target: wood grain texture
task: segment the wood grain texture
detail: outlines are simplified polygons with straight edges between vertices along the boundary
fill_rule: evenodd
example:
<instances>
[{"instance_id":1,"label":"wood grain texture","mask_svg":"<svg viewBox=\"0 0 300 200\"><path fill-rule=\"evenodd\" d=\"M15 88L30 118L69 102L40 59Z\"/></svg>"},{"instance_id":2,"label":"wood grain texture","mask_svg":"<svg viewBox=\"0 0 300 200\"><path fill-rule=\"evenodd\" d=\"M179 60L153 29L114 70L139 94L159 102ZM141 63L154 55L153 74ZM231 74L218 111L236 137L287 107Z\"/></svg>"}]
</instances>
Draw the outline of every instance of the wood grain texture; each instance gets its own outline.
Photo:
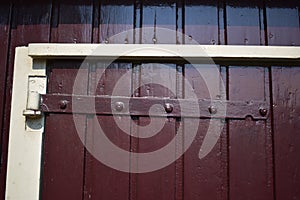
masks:
<instances>
[{"instance_id":1,"label":"wood grain texture","mask_svg":"<svg viewBox=\"0 0 300 200\"><path fill-rule=\"evenodd\" d=\"M55 1L53 5L53 12L51 28L51 42L68 43L92 43L92 35L93 9L93 5L92 0L82 0L74 2L66 0L68 1Z\"/></svg>"},{"instance_id":2,"label":"wood grain texture","mask_svg":"<svg viewBox=\"0 0 300 200\"><path fill-rule=\"evenodd\" d=\"M227 199L227 189L226 162L224 162L224 157L226 159L226 146L224 147L226 140L224 141L220 139L213 148L211 152L204 158L200 159L198 155L204 139L207 134L209 123L210 120L202 119L200 122L198 132L196 137L192 144L185 154L184 157L184 199ZM197 120L192 120L190 119L185 121L185 126L190 126L194 123L199 123ZM222 137L226 137L225 129L221 133Z\"/></svg>"},{"instance_id":3,"label":"wood grain texture","mask_svg":"<svg viewBox=\"0 0 300 200\"><path fill-rule=\"evenodd\" d=\"M71 115L52 115L47 116L44 151L42 194L43 199L155 199L275 199L293 199L299 198L299 144L298 131L299 127L298 84L299 70L295 67L273 67L269 75L267 68L253 67L230 66L222 72L229 85L227 93L230 100L269 100L269 82L272 81L272 88L274 108L273 124L269 118L267 122L247 120L229 120L227 130L223 130L221 137L213 150L206 158L199 160L197 156L208 126L208 120L202 120L196 139L184 156L168 167L155 172L140 175L123 173L112 169L102 164L86 151L78 138ZM201 44L274 45L300 46L299 17L299 2L295 0L286 1L278 0L266 1L266 7L259 1L239 1L231 0L209 1L205 0L193 1L131 1L105 1L84 0L73 2L68 0L56 1L28 1L21 0L0 4L0 118L1 140L0 199L4 196L6 161L14 55L15 47L34 42L85 43L167 43L172 44L189 43L178 38L178 32L183 32ZM176 86L176 93L171 93L168 89L155 85L145 85L135 92L133 96L164 96L178 98L184 96L184 83L180 75L185 75L192 83L199 98L210 98L204 82L194 69L188 65L184 66L173 64L164 67L176 70L176 77L164 74L162 64L156 68L146 64L113 64L98 84L94 82L101 66L96 64L96 72L90 64L88 79L83 85L82 91L91 94L96 87L96 94L111 94L116 80L123 74L132 68L132 79L128 84L128 91L132 87L152 78L154 73L162 73L166 81ZM147 152L162 147L180 131L178 127L183 121L168 119L163 130L153 138L145 139L134 139L117 128L111 117L98 116L87 120L89 129L86 133L92 135L95 123L101 123L112 141L123 149L138 152ZM78 63L66 61L50 65L58 65L50 70L49 92L70 93ZM135 32L112 38L111 36L133 28L144 28L139 32ZM149 122L149 118L140 118L130 122L146 126ZM175 31L171 35L161 33L158 28L167 28ZM180 153L182 141L178 141L174 154ZM143 134L139 129L131 130L132 135ZM76 116L82 119L82 128L86 127L85 116ZM274 167L272 153L272 139L273 135L274 149ZM129 123L130 119L121 118ZM273 125L274 133L270 132Z\"/></svg>"},{"instance_id":4,"label":"wood grain texture","mask_svg":"<svg viewBox=\"0 0 300 200\"><path fill-rule=\"evenodd\" d=\"M182 18L176 19L177 15L176 2L170 1L162 3L155 1L143 1L141 20L141 25L142 29L141 36L141 43L146 44L161 44L165 43L174 44L178 42L176 37L177 35L176 31L178 26L176 20L180 21ZM133 191L132 199L175 199L176 193L174 192L182 190L182 178L181 165L180 161L177 165L173 163L168 166L153 172L138 174L132 176ZM171 88L176 85L176 64L162 64L158 63L144 64L143 63L138 66L140 74L136 81L141 86L135 96L143 97L147 96L160 97L166 97L175 98L176 94L176 90L171 91ZM172 118L162 118L157 120L164 124L163 128L155 135L149 138L132 139L132 147L135 151L140 153L145 152L152 152L163 147L173 139L176 133L176 119ZM139 117L137 121L138 125L143 126L149 125L150 119L146 117ZM135 130L137 135L142 135L144 134L139 128ZM164 86L159 83L159 80L163 80L162 82L167 83ZM174 149L174 157L176 153L176 149Z\"/></svg>"},{"instance_id":5,"label":"wood grain texture","mask_svg":"<svg viewBox=\"0 0 300 200\"><path fill-rule=\"evenodd\" d=\"M229 149L229 161L229 199L273 199L273 177L272 154L272 142L270 126L270 121L265 122L252 120L247 118L246 120L229 120L229 127L228 125L229 135L228 141ZM251 4L243 2L240 6L236 1L229 1L226 12L227 14L227 44L252 45L265 44L265 37L261 33L263 26L259 25L264 21L260 18L261 10L261 6L260 2L254 2ZM269 88L268 73L263 67L251 67L253 68L228 66L228 96L229 100L265 100L269 101L270 97L268 92ZM235 30L231 28L239 27ZM252 127L251 129L246 127Z\"/></svg>"},{"instance_id":6,"label":"wood grain texture","mask_svg":"<svg viewBox=\"0 0 300 200\"><path fill-rule=\"evenodd\" d=\"M113 1L105 0L101 1L100 14L100 24L99 28L100 32L100 43L118 43L125 44L130 43L128 44L134 43L134 32L130 29L134 29L134 1L130 0L126 0L121 3L116 0ZM128 31L126 34L122 32Z\"/></svg>"},{"instance_id":7,"label":"wood grain texture","mask_svg":"<svg viewBox=\"0 0 300 200\"><path fill-rule=\"evenodd\" d=\"M299 87L300 87L299 79L300 73L299 67L293 67L289 68L283 67L273 67L272 70L273 95L274 113L274 143L275 161L276 199L280 200L287 199L300 199L300 194L299 190L300 182L299 175L300 159L299 155L300 151L299 145L300 137L299 131L300 127L299 123L300 109Z\"/></svg>"},{"instance_id":8,"label":"wood grain texture","mask_svg":"<svg viewBox=\"0 0 300 200\"><path fill-rule=\"evenodd\" d=\"M185 33L188 39L184 41L187 44L191 43L192 39L196 41L200 44L212 44L210 45L220 44L219 37L219 21L218 14L219 10L217 1L212 1L207 5L205 0L199 1L193 1L187 0L189 1L185 1L184 7L185 11L185 15L184 17L185 21L184 23Z\"/></svg>"},{"instance_id":9,"label":"wood grain texture","mask_svg":"<svg viewBox=\"0 0 300 200\"><path fill-rule=\"evenodd\" d=\"M86 151L86 153L84 187L84 199L130 199L130 174L128 173L118 171L105 165L95 158L90 152ZM125 31L132 29L134 25L134 5L132 1L120 3L116 1L101 1L99 5L94 5L94 10L98 12L99 24L95 24L98 28L97 37L93 37L96 42L98 37L99 43L133 43L134 37L133 32L126 34L117 35ZM89 95L112 95L115 85L122 75L128 72L131 68L131 63L114 63L108 66L100 62L91 65L89 77ZM97 116L92 118L87 119L88 124L87 133L87 144L90 144L91 148L97 148L97 143L93 142L93 138L97 132L97 124L99 124L108 138L118 147L124 149L122 150L130 151L130 137L119 128L115 122L113 116ZM125 86L128 96L131 90L131 81L130 78ZM130 117L122 117L118 119L130 123ZM101 76L104 69L105 71Z\"/></svg>"},{"instance_id":10,"label":"wood grain texture","mask_svg":"<svg viewBox=\"0 0 300 200\"><path fill-rule=\"evenodd\" d=\"M204 158L200 159L198 155L204 140L205 136L207 136L208 127L211 120L206 119L201 119L196 138L184 156L184 199L226 199L228 189L227 182L227 168L226 170L227 163L223 161L227 159L226 139L222 140L226 137L226 128L220 134L221 136L209 154ZM205 81L204 81L203 77L212 77L211 81L215 81L214 77L218 77L218 74L215 74L211 67L197 66L202 69L200 74L192 65L186 65L185 72L185 77L192 86L198 98L209 99L218 99L225 94L221 95L221 90L214 90L209 92ZM185 125L186 126L192 126L188 123L197 123L198 120L187 119ZM218 70L220 67L216 66ZM207 84L214 84L211 82Z\"/></svg>"},{"instance_id":11,"label":"wood grain texture","mask_svg":"<svg viewBox=\"0 0 300 200\"><path fill-rule=\"evenodd\" d=\"M7 122L6 122L4 113L5 109L6 85L6 80L8 68L9 46L10 41L11 9L12 4L7 2L0 4L0 42L1 40L0 47L0 72L1 70L0 77L0 128L1 132L0 137L0 199L4 199L5 187L6 168L7 156L7 144L8 136L7 132L2 131Z\"/></svg>"},{"instance_id":12,"label":"wood grain texture","mask_svg":"<svg viewBox=\"0 0 300 200\"><path fill-rule=\"evenodd\" d=\"M299 1L289 1L285 3L285 6L279 5L278 7L278 3L283 3L279 1L267 1L266 10L267 32L267 36L269 45L279 45L296 46L300 46L300 30L299 25L300 27L299 14Z\"/></svg>"},{"instance_id":13,"label":"wood grain texture","mask_svg":"<svg viewBox=\"0 0 300 200\"><path fill-rule=\"evenodd\" d=\"M146 173L140 174L134 177L136 182L136 195L134 199L174 199L175 189L175 164L173 163L166 167L153 172ZM141 153L144 152L153 152L154 150L159 149L166 145L167 142L172 140L175 135L175 119L161 119L165 120L165 124L162 130L154 136L150 138L144 139L139 138L136 150ZM149 123L149 119L145 118L139 118L139 125L144 125ZM140 135L144 133L138 130L136 134ZM175 155L175 148L174 150L174 157ZM163 157L159 159L164 159Z\"/></svg>"},{"instance_id":14,"label":"wood grain texture","mask_svg":"<svg viewBox=\"0 0 300 200\"><path fill-rule=\"evenodd\" d=\"M46 117L46 123L45 127L47 131L45 135L44 146L44 151L43 155L44 159L43 164L43 169L41 195L42 199L82 199L83 178L84 150L83 145L77 134L72 115L61 115L51 114ZM82 124L76 124L84 129L86 125L85 122L85 116L77 116L77 121L81 121Z\"/></svg>"},{"instance_id":15,"label":"wood grain texture","mask_svg":"<svg viewBox=\"0 0 300 200\"><path fill-rule=\"evenodd\" d=\"M1 68L0 69L1 70L0 77L0 97L1 95L0 102L0 111L1 115L0 120L0 128L2 131L3 114L5 95L5 87L7 67L7 62L8 54L10 30L11 16L11 6L8 2L7 4L1 4L0 11L0 30L1 34L0 35L0 40L2 41L0 44L0 57L1 55L0 64ZM2 143L2 136L1 134L0 141L0 146Z\"/></svg>"},{"instance_id":16,"label":"wood grain texture","mask_svg":"<svg viewBox=\"0 0 300 200\"><path fill-rule=\"evenodd\" d=\"M202 119L200 122L197 134L195 139L187 151L184 155L184 194L183 199L227 199L227 193L228 189L227 182L227 165L226 128L220 134L221 136L209 154L205 157L201 159L198 156L205 137L207 133L210 120L206 119ZM224 36L218 29L224 27L219 17L222 8L217 1L197 1L197 3L193 1L187 1L185 4L185 32L188 36L188 41L184 41L189 44L189 40L194 40L200 44L222 44L224 41ZM211 68L204 65L195 65L185 65L184 71L185 81L184 85L190 84L198 99L211 99L226 98L224 92L222 95L220 90L216 87L213 91L209 91L207 84L213 84L218 78L222 71L217 72ZM186 119L183 125L188 127L195 123L199 123L199 120ZM217 71L221 68L216 65ZM204 81L210 79L210 83ZM205 80L204 77L211 77ZM183 134L189 134L188 132Z\"/></svg>"},{"instance_id":17,"label":"wood grain texture","mask_svg":"<svg viewBox=\"0 0 300 200\"><path fill-rule=\"evenodd\" d=\"M82 199L83 191L84 170L85 156L83 143L79 138L71 115L64 115L60 116L52 115L46 116L46 127L56 127L57 123L54 119L61 118L61 123L56 129L49 128L49 134L45 134L44 145L43 178L41 194L42 198L47 199L59 198L68 199ZM90 43L92 40L92 1L78 1L74 3L70 1L62 1L64 2L55 1L52 8L51 31L51 42L76 43ZM66 62L62 61L54 64L49 72L49 85L48 92L72 94L74 81L81 63L79 62ZM83 75L81 94L87 94L88 82L88 72L86 67L85 75ZM86 124L86 120L85 116L76 116L81 123L80 127L85 130ZM62 157L57 158L58 154ZM66 126L69 129L66 131ZM71 182L73 184L67 184Z\"/></svg>"},{"instance_id":18,"label":"wood grain texture","mask_svg":"<svg viewBox=\"0 0 300 200\"><path fill-rule=\"evenodd\" d=\"M96 159L94 155L87 151L86 153L84 185L84 199L112 199L116 200L121 199L129 199L129 186L130 182L129 177L129 173L122 172L105 165L101 161ZM87 117L88 126L87 127L87 137L86 137L88 148L93 150L95 152L99 145L94 138L99 134L98 123L108 139L119 148L129 152L130 150L130 137L117 126L115 120L117 120L121 123L130 123L130 117L123 116L116 119L112 116L97 116ZM131 63L113 63L105 69L106 65L102 63L95 63L95 70L90 71L89 91L90 95L113 95L113 90L119 78L131 69ZM124 93L130 94L131 86L131 80L129 79L127 83L123 85L126 92ZM104 69L105 71L102 76L100 76ZM99 82L96 82L97 78L100 78ZM122 95L118 93L114 95ZM115 157L112 159L120 159ZM128 155L128 160L130 159Z\"/></svg>"},{"instance_id":19,"label":"wood grain texture","mask_svg":"<svg viewBox=\"0 0 300 200\"><path fill-rule=\"evenodd\" d=\"M166 1L163 3L156 1L151 1L145 0L147 1L143 1L142 24L142 44L171 44L176 43L176 1ZM169 30L175 31L173 32Z\"/></svg>"},{"instance_id":20,"label":"wood grain texture","mask_svg":"<svg viewBox=\"0 0 300 200\"><path fill-rule=\"evenodd\" d=\"M253 121L250 117L245 120L230 120L229 125L229 167L230 199L273 199L273 184L272 149L272 144L270 128L265 121ZM268 75L263 67L250 68L242 67L229 67L228 76L229 74L229 100L263 100L270 97L266 96L268 88L267 82L265 80ZM256 194L252 194L254 190Z\"/></svg>"},{"instance_id":21,"label":"wood grain texture","mask_svg":"<svg viewBox=\"0 0 300 200\"><path fill-rule=\"evenodd\" d=\"M262 12L263 7L262 3L256 1L252 1L248 3L242 2L238 3L237 1L231 0L227 0L226 3L226 16L227 36L227 40L228 44L233 45L257 45L261 44L261 32L263 32L261 24L263 20L260 16Z\"/></svg>"},{"instance_id":22,"label":"wood grain texture","mask_svg":"<svg viewBox=\"0 0 300 200\"><path fill-rule=\"evenodd\" d=\"M175 189L175 162L166 167L153 172L140 174L136 174L136 199L174 199ZM175 86L176 78L175 73L170 73L171 70L176 70L175 65L154 64L141 64L140 95L142 97L148 96L163 97L175 97L175 94L170 91L170 87ZM164 118L156 119L164 123L163 129L153 136L149 138L139 138L137 142L135 142L137 152L152 152L161 148L168 144L175 136L175 124L176 120L173 118L168 119ZM142 126L146 126L150 124L150 119L146 117L139 117L138 125ZM157 82L158 79L166 81L163 81L168 84L164 87ZM144 133L138 129L137 134L142 136ZM173 154L175 155L175 148Z\"/></svg>"},{"instance_id":23,"label":"wood grain texture","mask_svg":"<svg viewBox=\"0 0 300 200\"><path fill-rule=\"evenodd\" d=\"M77 120L77 126L74 125L73 115L64 115L50 114L45 119L46 123L45 128L46 132L44 138L44 142L42 170L41 197L44 199L82 199L84 171L84 143L80 139L78 133L85 131L86 125L86 115L74 115ZM48 72L49 84L47 93L72 94L74 81L81 63L80 61L73 62L67 61L54 61L48 65L49 70ZM85 66L86 70L82 71L80 75L81 79L81 88L78 88L79 94L87 94L88 78L88 71ZM77 130L78 126L81 130Z\"/></svg>"}]
</instances>

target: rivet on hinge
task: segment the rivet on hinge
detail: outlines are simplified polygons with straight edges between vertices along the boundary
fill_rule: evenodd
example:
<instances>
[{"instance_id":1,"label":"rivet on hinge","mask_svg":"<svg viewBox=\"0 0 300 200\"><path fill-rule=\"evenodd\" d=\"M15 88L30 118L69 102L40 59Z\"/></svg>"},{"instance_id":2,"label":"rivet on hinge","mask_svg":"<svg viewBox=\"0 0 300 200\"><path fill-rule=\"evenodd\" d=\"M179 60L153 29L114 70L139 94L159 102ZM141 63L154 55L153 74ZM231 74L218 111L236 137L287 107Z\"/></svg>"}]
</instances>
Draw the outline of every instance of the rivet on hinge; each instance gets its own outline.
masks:
<instances>
[{"instance_id":1,"label":"rivet on hinge","mask_svg":"<svg viewBox=\"0 0 300 200\"><path fill-rule=\"evenodd\" d=\"M66 109L68 103L69 102L65 100L61 100L59 103L60 109L63 109L61 110Z\"/></svg>"},{"instance_id":2,"label":"rivet on hinge","mask_svg":"<svg viewBox=\"0 0 300 200\"><path fill-rule=\"evenodd\" d=\"M209 108L208 109L210 114L216 114L217 112L217 108L214 106L209 106Z\"/></svg>"},{"instance_id":3,"label":"rivet on hinge","mask_svg":"<svg viewBox=\"0 0 300 200\"><path fill-rule=\"evenodd\" d=\"M173 110L173 105L169 103L166 103L164 107L166 112L169 113L171 113Z\"/></svg>"},{"instance_id":4,"label":"rivet on hinge","mask_svg":"<svg viewBox=\"0 0 300 200\"><path fill-rule=\"evenodd\" d=\"M124 107L124 103L122 102L116 102L115 105L115 110L119 112L121 112L122 111Z\"/></svg>"},{"instance_id":5,"label":"rivet on hinge","mask_svg":"<svg viewBox=\"0 0 300 200\"><path fill-rule=\"evenodd\" d=\"M261 115L262 116L266 116L266 115L268 111L266 108L261 107L259 110L259 112Z\"/></svg>"}]
</instances>

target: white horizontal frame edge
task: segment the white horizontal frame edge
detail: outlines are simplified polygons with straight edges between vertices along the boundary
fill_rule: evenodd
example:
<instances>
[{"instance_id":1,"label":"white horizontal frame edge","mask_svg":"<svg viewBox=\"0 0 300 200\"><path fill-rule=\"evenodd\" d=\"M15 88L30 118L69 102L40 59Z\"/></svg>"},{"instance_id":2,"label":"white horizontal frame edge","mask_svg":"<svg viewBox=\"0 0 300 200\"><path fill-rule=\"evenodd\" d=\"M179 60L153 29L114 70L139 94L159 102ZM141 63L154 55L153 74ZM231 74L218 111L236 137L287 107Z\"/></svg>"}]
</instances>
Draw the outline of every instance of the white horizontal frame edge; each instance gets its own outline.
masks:
<instances>
[{"instance_id":1,"label":"white horizontal frame edge","mask_svg":"<svg viewBox=\"0 0 300 200\"><path fill-rule=\"evenodd\" d=\"M253 46L231 45L183 45L161 44L67 44L45 43L33 43L29 45L29 56L36 57L49 57L47 58L65 56L89 56L112 57L126 56L131 57L177 57L192 58L239 58L260 59L264 58L275 59L300 59L300 47L292 46ZM131 51L134 50L142 50L140 49L149 50L144 52L138 51Z\"/></svg>"},{"instance_id":2,"label":"white horizontal frame edge","mask_svg":"<svg viewBox=\"0 0 300 200\"><path fill-rule=\"evenodd\" d=\"M39 200L40 180L41 163L42 143L42 137L43 129L36 131L25 130L25 126L26 120L22 113L26 109L28 86L28 80L29 76L37 76L42 77L46 76L46 69L45 62L41 62L43 67L38 69L33 69L33 59L28 56L28 47L16 47L15 55L13 85L12 96L11 111L9 135L8 154L6 189L5 199L24 199ZM44 89L44 92L46 91L46 84Z\"/></svg>"}]
</instances>

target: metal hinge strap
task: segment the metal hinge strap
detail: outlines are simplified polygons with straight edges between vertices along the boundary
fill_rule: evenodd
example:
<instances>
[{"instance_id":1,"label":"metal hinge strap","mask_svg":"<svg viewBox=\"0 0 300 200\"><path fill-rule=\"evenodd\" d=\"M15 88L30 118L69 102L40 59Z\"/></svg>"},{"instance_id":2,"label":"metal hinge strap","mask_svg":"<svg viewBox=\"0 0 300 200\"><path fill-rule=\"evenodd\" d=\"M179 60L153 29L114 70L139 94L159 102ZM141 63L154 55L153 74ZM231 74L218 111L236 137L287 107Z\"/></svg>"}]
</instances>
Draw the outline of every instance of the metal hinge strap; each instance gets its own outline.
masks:
<instances>
[{"instance_id":1,"label":"metal hinge strap","mask_svg":"<svg viewBox=\"0 0 300 200\"><path fill-rule=\"evenodd\" d=\"M213 100L199 99L195 100L191 99L177 99L148 97L129 97L107 96L60 95L59 94L46 94L42 96L42 101L40 107L40 111L47 113L68 113L107 115L149 116L166 117L178 117L201 118L216 118L239 119L244 119L249 116L256 120L265 120L268 116L269 104L265 101L239 101L217 100ZM76 109L73 109L74 105L76 105Z\"/></svg>"}]
</instances>

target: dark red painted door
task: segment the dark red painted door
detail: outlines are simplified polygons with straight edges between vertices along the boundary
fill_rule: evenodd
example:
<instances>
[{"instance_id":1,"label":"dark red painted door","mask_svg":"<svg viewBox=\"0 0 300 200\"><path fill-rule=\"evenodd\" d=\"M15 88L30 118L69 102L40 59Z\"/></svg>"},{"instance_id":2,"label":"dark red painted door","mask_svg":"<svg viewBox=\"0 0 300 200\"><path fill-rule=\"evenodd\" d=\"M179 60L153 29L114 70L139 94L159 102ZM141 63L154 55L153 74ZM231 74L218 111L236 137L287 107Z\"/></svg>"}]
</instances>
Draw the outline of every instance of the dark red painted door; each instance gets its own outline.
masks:
<instances>
[{"instance_id":1,"label":"dark red painted door","mask_svg":"<svg viewBox=\"0 0 300 200\"><path fill-rule=\"evenodd\" d=\"M145 115L124 116L114 115L113 110L118 111L125 107L116 101L113 108L108 107L108 113L104 114L83 114L73 114L64 112L65 107L63 102L56 102L57 107L61 109L61 112L50 113L46 115L41 192L42 199L200 199L239 199L273 199L273 156L271 130L271 112L267 119L255 120L250 117L245 118L207 119L168 117L155 117L151 119ZM267 67L244 66L224 67L217 65L218 75L213 71L211 66L205 68L200 75L196 68L189 64L164 63L152 62L148 63L114 62L104 70L105 65L102 61L60 60L50 60L48 64L48 95L83 95L109 97L121 96L126 97L137 97L142 101L147 97L180 99L189 97L187 84L191 84L197 99L224 99L230 101L251 102L255 101L270 102L270 73L276 73L277 67L271 70ZM144 154L157 151L170 143L176 137L174 148L165 155L165 159L171 155L173 160L166 166L147 171L135 166L141 166ZM208 132L209 127L216 127L218 120L221 125L219 130L214 132L218 140L209 153L203 158L199 158L199 152ZM223 90L209 91L205 81L204 74L212 79L220 74L223 79L225 86ZM99 142L99 126L104 131L105 135L115 146L128 153L118 157L112 148L101 146L106 143ZM183 151L187 136L191 134L193 129L186 129L195 125L199 125L196 135L191 145L183 155ZM162 128L157 130L151 137L146 137L151 131L148 127L154 120L158 125L163 124ZM114 164L110 165L103 159L114 160ZM149 160L147 164L149 168L156 164ZM160 84L159 80L169 83L167 87ZM155 162L164 162L164 156L162 160L156 159ZM138 157L134 157L134 153L140 153ZM273 84L277 84L276 75ZM118 85L120 80L123 80L122 85ZM121 78L129 74L125 80ZM119 86L123 90L115 90ZM97 156L103 152L104 156Z\"/></svg>"},{"instance_id":2,"label":"dark red painted door","mask_svg":"<svg viewBox=\"0 0 300 200\"><path fill-rule=\"evenodd\" d=\"M69 114L50 114L46 116L41 193L42 199L206 199L299 199L299 147L299 138L297 132L299 124L299 80L299 67L272 66L257 64L253 66L226 63L218 65L219 72L224 81L225 90L209 95L204 80L191 65L179 63L146 63L116 62L109 66L97 83L97 79L103 68L102 63L89 63L83 66L81 87L76 91L81 95L113 95L114 86L124 74L131 73L130 79L124 85L124 93L114 95L139 97L176 98L184 98L186 94L184 76L193 87L193 91L199 99L222 98L232 101L266 101L271 105L268 120L236 119L225 119L219 138L210 153L204 159L199 159L198 154L208 128L210 119L201 119L196 137L184 155L169 165L159 170L146 173L129 173L120 171L101 163L84 145L98 149L95 132L99 123L111 142L130 154L120 159L131 160L133 153L144 153L154 151L168 144L176 135L185 134L182 124L190 125L182 119L174 118L155 118L165 124L158 134L148 138L137 138L143 134L142 128L151 123L150 119L144 116L115 118L111 115L76 115L75 119L85 136L78 135L73 116ZM297 29L299 20L296 16L297 7L277 9L271 2L266 5L228 1L203 1L196 3L192 1L159 3L154 1L128 2L121 5L117 2L101 1L100 6L95 1L92 7L89 3L80 6L70 5L54 5L54 25L51 30L51 42L140 43L150 43L189 44L194 40L201 44L285 45L298 44ZM71 60L55 60L48 63L48 94L72 94L75 77L82 62ZM284 24L276 24L276 16L285 16L294 22L288 29L294 31L283 31ZM157 74L161 74L164 80L174 86L175 92L155 84ZM111 37L127 29L148 27L149 28L116 37ZM175 156L182 153L183 141L178 139L173 152ZM127 124L130 130L129 135L119 128L115 120ZM64 13L78 13L73 19L82 23L72 23L72 18L65 22ZM175 31L170 34L162 34L157 28L167 28ZM186 38L179 37L182 30L187 34ZM167 73L168 69L177 73ZM129 170L135 166L128 165Z\"/></svg>"},{"instance_id":3,"label":"dark red painted door","mask_svg":"<svg viewBox=\"0 0 300 200\"><path fill-rule=\"evenodd\" d=\"M299 156L299 66L260 66L252 67L238 66L234 65L220 65L220 72L226 83L226 90L223 95L230 100L269 100L271 106L271 115L266 121L240 120L227 119L225 127L215 147L205 159L199 160L197 154L202 143L207 124L206 120L201 120L201 127L194 142L185 154L168 167L156 172L145 174L130 174L117 171L105 166L98 161L87 151L76 133L73 117L67 114L48 114L46 121L43 162L42 195L43 199L87 199L91 198L126 199L166 198L183 199L300 199ZM192 0L177 1L135 0L118 1L114 0L83 0L74 2L69 0L29 1L4 1L0 8L1 67L0 82L0 126L1 130L0 145L1 149L0 176L0 194L4 199L7 152L7 143L9 135L9 121L11 90L14 60L14 51L16 46L25 46L33 42L76 43L189 43L194 40L201 44L242 45L300 45L299 23L299 0L279 1ZM159 148L181 131L180 127L181 121L174 118L168 119L167 124L162 133L150 139L136 140L123 133L112 123L110 116L97 116L98 119L108 132L112 141L125 150L136 152ZM180 98L184 97L184 82L178 78L182 74L193 82L195 92L199 98L207 98L203 82L190 66L171 63L169 67L177 71L178 76L167 78L176 85L176 92L172 93L159 87L143 87L132 96L176 97ZM97 87L96 93L102 95L111 94L114 82L124 73L133 68L130 86L137 85L143 80L148 80L153 70L150 66L145 64L119 63L111 66ZM49 85L48 93L71 94L73 81L81 62L75 61L56 61L48 64ZM96 85L93 81L99 71L98 67L86 66L86 82L82 83L81 94L89 94ZM87 134L92 132L96 117L77 116ZM132 28L143 28L148 27L152 31L149 35L142 31L138 31L112 39L111 36ZM150 122L146 117L133 118L133 123L145 126ZM172 34L165 35L156 30L159 26L176 31ZM178 36L182 32L189 36L184 39ZM132 129L133 134L138 134L139 130ZM181 150L179 142L177 152Z\"/></svg>"}]
</instances>

